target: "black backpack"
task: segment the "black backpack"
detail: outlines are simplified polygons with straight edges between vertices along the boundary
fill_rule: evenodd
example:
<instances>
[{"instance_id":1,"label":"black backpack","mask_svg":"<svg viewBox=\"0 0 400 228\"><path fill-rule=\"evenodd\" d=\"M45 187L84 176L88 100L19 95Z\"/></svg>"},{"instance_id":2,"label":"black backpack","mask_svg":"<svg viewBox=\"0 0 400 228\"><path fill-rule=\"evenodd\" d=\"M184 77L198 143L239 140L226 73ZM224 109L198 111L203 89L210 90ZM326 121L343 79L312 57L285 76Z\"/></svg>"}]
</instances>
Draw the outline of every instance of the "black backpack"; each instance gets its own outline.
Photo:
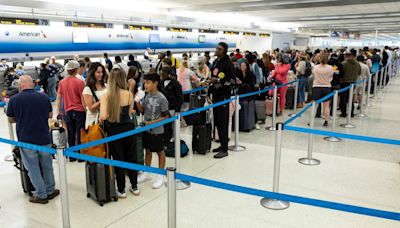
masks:
<instances>
[{"instance_id":1,"label":"black backpack","mask_svg":"<svg viewBox=\"0 0 400 228\"><path fill-rule=\"evenodd\" d=\"M310 62L308 61L306 61L306 68L305 66L304 76L309 77L312 73L312 67Z\"/></svg>"}]
</instances>

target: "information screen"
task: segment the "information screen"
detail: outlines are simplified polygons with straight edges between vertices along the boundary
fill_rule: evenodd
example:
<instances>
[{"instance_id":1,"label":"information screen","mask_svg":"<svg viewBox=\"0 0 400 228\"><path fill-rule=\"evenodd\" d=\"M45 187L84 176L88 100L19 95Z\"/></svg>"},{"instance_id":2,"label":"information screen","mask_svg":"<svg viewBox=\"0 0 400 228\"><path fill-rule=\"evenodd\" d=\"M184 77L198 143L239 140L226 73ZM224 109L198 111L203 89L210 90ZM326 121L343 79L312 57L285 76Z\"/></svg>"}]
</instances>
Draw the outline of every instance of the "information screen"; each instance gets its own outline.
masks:
<instances>
[{"instance_id":1,"label":"information screen","mask_svg":"<svg viewBox=\"0 0 400 228\"><path fill-rule=\"evenodd\" d=\"M204 35L199 35L198 38L198 42L201 43L205 43L206 41L206 36Z\"/></svg>"},{"instance_id":2,"label":"information screen","mask_svg":"<svg viewBox=\"0 0 400 228\"><path fill-rule=\"evenodd\" d=\"M74 31L73 34L73 43L88 43L89 39L88 40L88 35L86 31Z\"/></svg>"},{"instance_id":3,"label":"information screen","mask_svg":"<svg viewBox=\"0 0 400 228\"><path fill-rule=\"evenodd\" d=\"M150 34L149 37L149 43L160 43L160 38L159 34Z\"/></svg>"}]
</instances>

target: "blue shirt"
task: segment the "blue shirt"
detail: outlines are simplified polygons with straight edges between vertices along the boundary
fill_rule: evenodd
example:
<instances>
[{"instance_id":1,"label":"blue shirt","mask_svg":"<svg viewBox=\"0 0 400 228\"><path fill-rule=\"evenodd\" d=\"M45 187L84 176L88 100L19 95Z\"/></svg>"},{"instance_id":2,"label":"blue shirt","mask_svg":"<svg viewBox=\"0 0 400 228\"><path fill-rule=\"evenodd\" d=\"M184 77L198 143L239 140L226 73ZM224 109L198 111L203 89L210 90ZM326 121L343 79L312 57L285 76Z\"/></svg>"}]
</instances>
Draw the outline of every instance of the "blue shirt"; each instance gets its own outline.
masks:
<instances>
[{"instance_id":1,"label":"blue shirt","mask_svg":"<svg viewBox=\"0 0 400 228\"><path fill-rule=\"evenodd\" d=\"M52 112L52 108L50 100L48 96L42 93L34 91L33 89L26 89L11 98L8 104L7 111L7 116L16 118L16 124L17 136L19 141L39 145L47 145L51 143L48 123L49 113Z\"/></svg>"}]
</instances>

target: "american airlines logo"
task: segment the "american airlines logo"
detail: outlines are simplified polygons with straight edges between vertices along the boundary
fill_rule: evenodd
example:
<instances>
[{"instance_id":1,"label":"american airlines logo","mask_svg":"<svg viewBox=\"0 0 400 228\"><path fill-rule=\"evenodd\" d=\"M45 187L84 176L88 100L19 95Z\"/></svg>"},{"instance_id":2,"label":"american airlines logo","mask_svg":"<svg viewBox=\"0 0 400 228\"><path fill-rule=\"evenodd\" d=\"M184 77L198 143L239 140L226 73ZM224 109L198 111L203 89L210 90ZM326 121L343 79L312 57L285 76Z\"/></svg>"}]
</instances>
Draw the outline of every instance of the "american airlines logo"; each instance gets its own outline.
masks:
<instances>
[{"instance_id":1,"label":"american airlines logo","mask_svg":"<svg viewBox=\"0 0 400 228\"><path fill-rule=\"evenodd\" d=\"M38 32L21 32L20 31L19 36L24 37L38 37L43 36L43 38L47 38L47 35L42 31Z\"/></svg>"}]
</instances>

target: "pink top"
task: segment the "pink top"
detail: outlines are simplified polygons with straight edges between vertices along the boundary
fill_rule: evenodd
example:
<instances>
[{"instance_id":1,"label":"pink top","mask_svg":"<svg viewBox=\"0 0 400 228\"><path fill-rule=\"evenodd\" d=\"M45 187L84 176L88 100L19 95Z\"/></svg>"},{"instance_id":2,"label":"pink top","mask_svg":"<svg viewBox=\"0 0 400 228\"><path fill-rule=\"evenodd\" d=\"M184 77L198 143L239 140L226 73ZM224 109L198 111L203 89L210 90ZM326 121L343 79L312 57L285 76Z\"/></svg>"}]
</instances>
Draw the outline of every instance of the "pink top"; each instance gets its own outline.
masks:
<instances>
[{"instance_id":1,"label":"pink top","mask_svg":"<svg viewBox=\"0 0 400 228\"><path fill-rule=\"evenodd\" d=\"M184 68L183 70L181 69L178 70L177 74L177 78L182 87L182 91L188 91L192 89L192 82L199 81L199 79L194 72L188 69Z\"/></svg>"},{"instance_id":2,"label":"pink top","mask_svg":"<svg viewBox=\"0 0 400 228\"><path fill-rule=\"evenodd\" d=\"M331 82L333 78L334 71L332 67L332 66L325 64L324 65L320 64L313 67L312 73L314 77L313 87L326 87L330 88L331 86Z\"/></svg>"},{"instance_id":3,"label":"pink top","mask_svg":"<svg viewBox=\"0 0 400 228\"><path fill-rule=\"evenodd\" d=\"M64 79L59 82L58 94L60 94L61 95L64 102L64 108L65 112L71 111L71 110L83 112L85 111L84 107L82 103L82 95L85 85L84 81L81 80L75 77L68 76L68 77Z\"/></svg>"},{"instance_id":4,"label":"pink top","mask_svg":"<svg viewBox=\"0 0 400 228\"><path fill-rule=\"evenodd\" d=\"M276 67L274 71L273 71L271 76L277 80L283 83L287 83L288 81L288 77L287 79L288 73L289 69L290 71L291 65L289 64L285 64L279 63Z\"/></svg>"}]
</instances>

